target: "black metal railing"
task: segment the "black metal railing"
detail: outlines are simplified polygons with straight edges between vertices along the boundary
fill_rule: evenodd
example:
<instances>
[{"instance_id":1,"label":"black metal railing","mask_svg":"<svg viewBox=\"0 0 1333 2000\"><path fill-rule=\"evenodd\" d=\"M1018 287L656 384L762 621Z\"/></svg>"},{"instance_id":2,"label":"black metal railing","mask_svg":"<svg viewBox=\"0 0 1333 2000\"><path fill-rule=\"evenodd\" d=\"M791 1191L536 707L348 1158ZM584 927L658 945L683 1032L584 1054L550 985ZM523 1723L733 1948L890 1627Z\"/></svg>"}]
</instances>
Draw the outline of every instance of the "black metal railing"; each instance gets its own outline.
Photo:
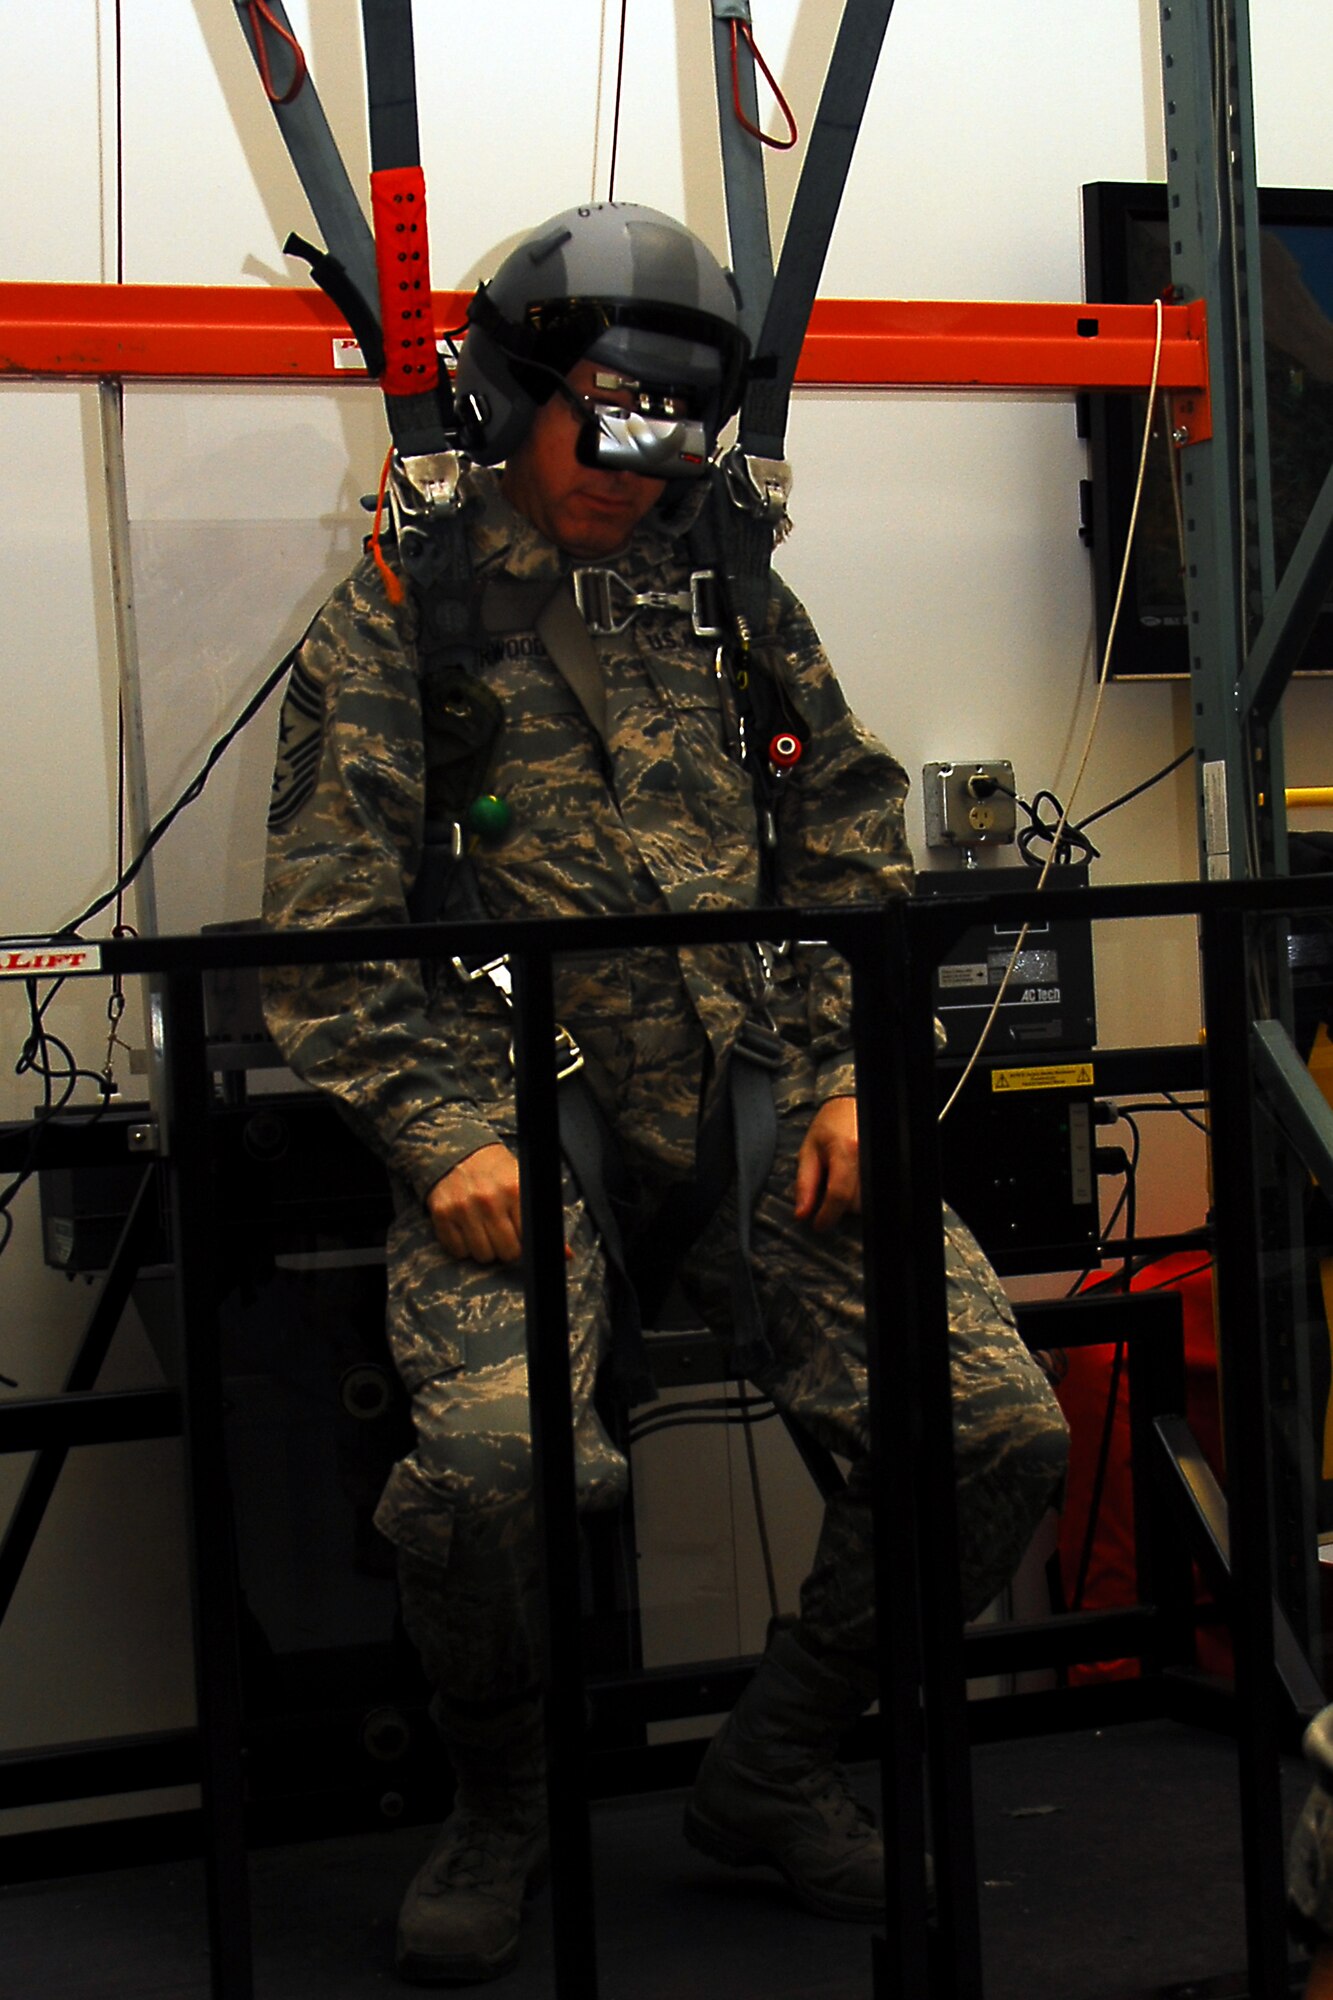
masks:
<instances>
[{"instance_id":1,"label":"black metal railing","mask_svg":"<svg viewBox=\"0 0 1333 2000\"><path fill-rule=\"evenodd\" d=\"M875 1456L881 1755L887 1850L910 1863L891 1870L885 1931L872 1950L873 1993L982 2000L982 1977L958 1573L931 997L935 964L968 926L1036 915L1091 920L1190 915L1200 918L1213 1149L1220 1363L1226 1384L1230 1566L1251 2000L1275 2000L1287 1991L1273 1671L1273 1586L1258 1216L1254 1192L1255 1037L1245 997L1249 922L1333 902L1333 879L1275 883L1174 884L914 902L874 908L582 919L108 941L102 948L104 971L160 980L166 1053L164 1099L182 1371L214 1996L249 2000L253 1990L246 1868L238 1618L222 1418L209 1064L202 981L210 969L508 953L514 966L516 1063L534 1453L549 1634L548 1703L556 1995L594 2000L598 1990L584 1739L585 1726L554 1050L553 960L574 950L610 956L639 947L821 937L850 964L861 1127L871 1430ZM0 1403L0 1452L32 1436L40 1399L25 1399L23 1412ZM929 1820L938 1910L928 1909L924 1859Z\"/></svg>"}]
</instances>

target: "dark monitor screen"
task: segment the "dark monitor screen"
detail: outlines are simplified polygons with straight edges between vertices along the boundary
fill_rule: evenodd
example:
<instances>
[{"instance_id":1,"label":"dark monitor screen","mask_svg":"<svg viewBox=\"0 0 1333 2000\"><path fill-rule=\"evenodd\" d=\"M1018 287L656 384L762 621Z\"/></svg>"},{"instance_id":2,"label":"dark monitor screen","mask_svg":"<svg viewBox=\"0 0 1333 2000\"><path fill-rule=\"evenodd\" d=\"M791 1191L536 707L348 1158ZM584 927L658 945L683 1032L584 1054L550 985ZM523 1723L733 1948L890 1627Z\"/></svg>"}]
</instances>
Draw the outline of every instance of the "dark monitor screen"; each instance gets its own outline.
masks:
<instances>
[{"instance_id":1,"label":"dark monitor screen","mask_svg":"<svg viewBox=\"0 0 1333 2000\"><path fill-rule=\"evenodd\" d=\"M1333 193L1328 190L1259 189L1260 247L1276 571L1281 577L1333 461ZM1139 524L1109 674L1117 680L1182 677L1188 673L1184 596L1167 412L1159 403L1149 454ZM1166 186L1160 184L1095 183L1083 188L1085 296L1092 303L1149 302L1166 292L1170 279ZM1084 536L1092 555L1100 668L1123 556L1146 412L1146 394L1092 394L1086 401L1091 474L1083 495ZM1333 604L1330 597L1298 665L1301 673L1333 674Z\"/></svg>"}]
</instances>

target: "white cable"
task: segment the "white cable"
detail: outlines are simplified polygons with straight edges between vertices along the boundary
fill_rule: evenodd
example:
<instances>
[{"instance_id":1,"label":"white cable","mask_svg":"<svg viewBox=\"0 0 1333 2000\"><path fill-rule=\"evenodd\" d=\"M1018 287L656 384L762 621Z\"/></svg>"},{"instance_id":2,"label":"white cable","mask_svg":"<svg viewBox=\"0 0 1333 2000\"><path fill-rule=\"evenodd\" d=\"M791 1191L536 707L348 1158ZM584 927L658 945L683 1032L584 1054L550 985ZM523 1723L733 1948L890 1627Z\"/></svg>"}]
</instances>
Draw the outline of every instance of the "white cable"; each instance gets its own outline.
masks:
<instances>
[{"instance_id":1,"label":"white cable","mask_svg":"<svg viewBox=\"0 0 1333 2000\"><path fill-rule=\"evenodd\" d=\"M1163 339L1163 301L1156 299L1155 345L1141 452L1121 568L1098 679L1096 695L1080 761L1036 885L1037 892L1044 888L1055 859L1088 763L1098 725L1128 573L1144 484L1160 370ZM971 1054L938 1118L943 1123L970 1077L986 1045L1024 945L1031 923L1023 922L994 999Z\"/></svg>"}]
</instances>

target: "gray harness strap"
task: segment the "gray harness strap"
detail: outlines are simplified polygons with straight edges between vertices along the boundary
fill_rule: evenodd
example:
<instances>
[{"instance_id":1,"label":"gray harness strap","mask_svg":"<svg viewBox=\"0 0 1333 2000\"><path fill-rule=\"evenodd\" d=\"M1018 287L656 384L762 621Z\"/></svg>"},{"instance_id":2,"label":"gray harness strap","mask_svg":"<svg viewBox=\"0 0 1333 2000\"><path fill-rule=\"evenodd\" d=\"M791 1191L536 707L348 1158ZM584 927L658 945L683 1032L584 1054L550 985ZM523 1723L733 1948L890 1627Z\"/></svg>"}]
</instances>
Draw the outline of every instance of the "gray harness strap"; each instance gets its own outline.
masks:
<instances>
[{"instance_id":1,"label":"gray harness strap","mask_svg":"<svg viewBox=\"0 0 1333 2000\"><path fill-rule=\"evenodd\" d=\"M553 661L578 701L599 742L606 747L607 717L605 685L594 642L567 583L562 585L548 600L536 621L536 629Z\"/></svg>"},{"instance_id":2,"label":"gray harness strap","mask_svg":"<svg viewBox=\"0 0 1333 2000\"><path fill-rule=\"evenodd\" d=\"M694 1181L669 1195L628 1250L623 1244L613 1194L625 1178L614 1136L583 1077L571 1075L559 1094L561 1144L605 1244L618 1296L614 1313L622 1379L633 1401L652 1396L642 1350L640 1300L649 1317L660 1307L677 1267L724 1200L734 1170L737 1192L737 1252L731 1276L733 1323L732 1366L742 1376L771 1359L753 1274L752 1215L776 1153L777 1117L770 1075L782 1063L781 1043L772 1031L747 1019L728 1064L728 1091L719 1115L699 1128ZM607 731L605 684L596 646L568 582L495 580L486 584L481 601L482 628L493 634L535 629L605 751Z\"/></svg>"},{"instance_id":3,"label":"gray harness strap","mask_svg":"<svg viewBox=\"0 0 1333 2000\"><path fill-rule=\"evenodd\" d=\"M607 722L605 689L601 668L592 637L574 599L568 577L553 582L549 579L526 580L492 579L484 585L481 602L482 629L494 635L535 630L565 682L576 697L599 742L605 745Z\"/></svg>"},{"instance_id":4,"label":"gray harness strap","mask_svg":"<svg viewBox=\"0 0 1333 2000\"><path fill-rule=\"evenodd\" d=\"M777 1143L778 1125L771 1070L744 1049L744 1031L730 1063L729 1084L735 1147L737 1195L737 1254L731 1276L734 1333L731 1357L737 1376L748 1376L775 1357L763 1328L763 1315L754 1280L752 1229L755 1207L773 1165Z\"/></svg>"},{"instance_id":5,"label":"gray harness strap","mask_svg":"<svg viewBox=\"0 0 1333 2000\"><path fill-rule=\"evenodd\" d=\"M493 636L531 630L547 601L559 587L559 578L517 579L494 577L483 580L480 602L480 621L484 631Z\"/></svg>"}]
</instances>

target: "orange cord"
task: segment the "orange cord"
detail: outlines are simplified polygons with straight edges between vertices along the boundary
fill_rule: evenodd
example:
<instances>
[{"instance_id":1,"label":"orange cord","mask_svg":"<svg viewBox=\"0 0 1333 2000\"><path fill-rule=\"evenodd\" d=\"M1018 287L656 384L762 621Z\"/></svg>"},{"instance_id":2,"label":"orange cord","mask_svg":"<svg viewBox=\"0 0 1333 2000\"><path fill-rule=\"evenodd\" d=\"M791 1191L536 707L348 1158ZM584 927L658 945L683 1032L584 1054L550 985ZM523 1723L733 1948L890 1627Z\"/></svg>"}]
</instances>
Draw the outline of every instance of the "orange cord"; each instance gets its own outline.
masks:
<instances>
[{"instance_id":1,"label":"orange cord","mask_svg":"<svg viewBox=\"0 0 1333 2000\"><path fill-rule=\"evenodd\" d=\"M392 444L385 456L380 478L371 537L371 554L389 601L395 606L402 603L405 595L402 580L386 561L380 545L380 534L387 483L393 452Z\"/></svg>"},{"instance_id":2,"label":"orange cord","mask_svg":"<svg viewBox=\"0 0 1333 2000\"><path fill-rule=\"evenodd\" d=\"M750 22L733 20L730 25L730 46L734 110L737 118L744 129L762 143L775 150L787 150L794 146L798 137L796 121L784 96L756 43ZM738 38L743 35L751 54L771 89L788 127L788 138L782 139L770 136L749 120L742 109L740 95Z\"/></svg>"},{"instance_id":3,"label":"orange cord","mask_svg":"<svg viewBox=\"0 0 1333 2000\"><path fill-rule=\"evenodd\" d=\"M299 93L306 79L307 67L302 49L290 30L279 23L264 0L248 0L250 25L254 40L257 63L266 94L272 104L283 105L292 102ZM269 66L268 52L263 30L265 25L290 46L294 62L293 78L286 92L280 95L276 93Z\"/></svg>"}]
</instances>

